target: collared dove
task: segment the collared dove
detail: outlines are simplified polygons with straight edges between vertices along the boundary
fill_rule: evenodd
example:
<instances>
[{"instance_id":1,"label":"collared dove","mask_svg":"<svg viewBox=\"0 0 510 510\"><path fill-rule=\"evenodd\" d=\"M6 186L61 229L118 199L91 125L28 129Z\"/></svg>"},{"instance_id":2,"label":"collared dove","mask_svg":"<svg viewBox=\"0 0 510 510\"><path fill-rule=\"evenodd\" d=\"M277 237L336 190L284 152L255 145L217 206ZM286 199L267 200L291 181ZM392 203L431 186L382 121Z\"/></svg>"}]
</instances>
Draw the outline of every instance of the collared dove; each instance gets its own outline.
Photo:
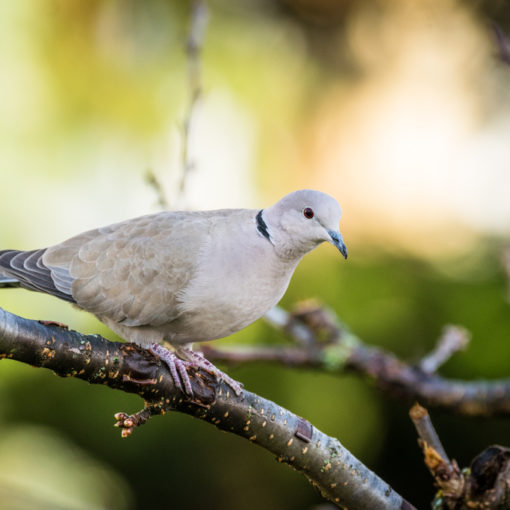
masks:
<instances>
[{"instance_id":1,"label":"collared dove","mask_svg":"<svg viewBox=\"0 0 510 510\"><path fill-rule=\"evenodd\" d=\"M338 227L341 210L336 200L321 191L301 190L289 194L273 205L263 210L239 209L187 212L162 212L144 216L85 232L49 248L30 251L0 250L0 269L5 287L17 286L53 295L95 315L112 330L126 340L150 346L150 350L167 364L176 386L192 397L192 390L186 366L199 366L213 372L217 378L224 379L239 395L242 386L215 367L198 353L190 349L190 342L218 339L240 330L262 316L279 301L287 289L291 276L302 257L324 241L331 242L347 259L347 251Z\"/></svg>"}]
</instances>

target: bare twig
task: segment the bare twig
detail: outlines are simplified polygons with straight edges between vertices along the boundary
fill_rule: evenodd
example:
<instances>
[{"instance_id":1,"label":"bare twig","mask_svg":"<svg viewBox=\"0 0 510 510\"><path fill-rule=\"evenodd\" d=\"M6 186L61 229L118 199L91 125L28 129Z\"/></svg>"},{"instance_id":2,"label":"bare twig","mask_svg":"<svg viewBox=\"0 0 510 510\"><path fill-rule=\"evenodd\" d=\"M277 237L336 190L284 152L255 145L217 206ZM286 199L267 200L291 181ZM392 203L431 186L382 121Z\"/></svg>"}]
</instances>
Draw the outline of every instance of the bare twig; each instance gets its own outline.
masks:
<instances>
[{"instance_id":1,"label":"bare twig","mask_svg":"<svg viewBox=\"0 0 510 510\"><path fill-rule=\"evenodd\" d=\"M454 500L459 500L463 494L465 487L465 480L460 471L456 462L449 460L431 420L427 410L418 404L415 404L410 411L410 416L415 426L419 436L419 443L423 451L426 465L433 477L437 485L445 496Z\"/></svg>"},{"instance_id":2,"label":"bare twig","mask_svg":"<svg viewBox=\"0 0 510 510\"><path fill-rule=\"evenodd\" d=\"M145 176L146 181L149 186L156 192L158 206L162 209L169 209L169 204L167 198L162 185L160 181L152 169L148 169Z\"/></svg>"},{"instance_id":3,"label":"bare twig","mask_svg":"<svg viewBox=\"0 0 510 510\"><path fill-rule=\"evenodd\" d=\"M202 94L201 57L205 32L209 16L206 0L194 0L191 5L190 23L185 46L185 50L187 58L187 83L189 91L189 97L182 123L181 168L181 174L178 186L177 204L182 201L185 191L188 175L195 167L195 163L192 159L190 145L197 106ZM169 209L168 199L160 181L152 169L148 169L146 173L146 181L156 193L158 204L161 209Z\"/></svg>"},{"instance_id":4,"label":"bare twig","mask_svg":"<svg viewBox=\"0 0 510 510\"><path fill-rule=\"evenodd\" d=\"M219 349L206 344L201 347L208 358L230 364L252 363L258 361L270 362L295 367L311 368L341 374L347 371L359 373L369 377L379 389L396 398L411 401L418 401L428 406L448 409L462 414L474 416L510 415L510 378L490 381L463 381L445 378L433 373L424 372L420 367L404 363L395 357L392 353L366 345L337 319L332 312L318 307L309 309L309 315L316 324L321 324L319 336L326 338L326 342L318 342L315 347L278 346L232 347L228 349ZM287 327L297 321L293 314L279 309L279 322L288 333L294 335L296 329ZM317 336L316 332L303 333L303 328L310 328L306 318L306 311L302 308L299 312L302 322L298 332L307 338ZM286 314L287 320L283 320Z\"/></svg>"},{"instance_id":5,"label":"bare twig","mask_svg":"<svg viewBox=\"0 0 510 510\"><path fill-rule=\"evenodd\" d=\"M429 373L433 373L451 357L455 353L466 348L469 342L470 338L468 331L463 328L456 326L448 325L443 330L434 350L428 355L422 359L419 365L422 371Z\"/></svg>"},{"instance_id":6,"label":"bare twig","mask_svg":"<svg viewBox=\"0 0 510 510\"><path fill-rule=\"evenodd\" d=\"M434 448L437 453L448 465L450 462L437 433L433 425L427 410L423 407L416 403L414 404L409 413L421 440L430 447Z\"/></svg>"},{"instance_id":7,"label":"bare twig","mask_svg":"<svg viewBox=\"0 0 510 510\"><path fill-rule=\"evenodd\" d=\"M187 66L189 95L189 102L184 117L182 127L182 148L181 153L182 171L179 186L179 192L182 198L184 194L188 175L194 168L195 164L191 157L190 150L190 143L197 106L202 94L202 68L201 57L205 32L209 17L207 5L205 0L195 0L192 2L190 26L186 43Z\"/></svg>"},{"instance_id":8,"label":"bare twig","mask_svg":"<svg viewBox=\"0 0 510 510\"><path fill-rule=\"evenodd\" d=\"M59 376L71 376L96 384L102 384L141 396L145 402L145 409L132 415L125 413L116 413L116 425L123 429L123 436L129 436L135 427L142 425L153 415L172 410L182 412L211 423L222 430L236 434L266 449L277 456L278 461L289 465L306 476L325 498L338 506L356 510L371 508L384 510L415 509L343 447L337 439L327 436L305 420L272 402L247 391L238 396L232 393L224 383L220 383L207 371L189 369L195 398L190 401L177 389L167 368L148 351L134 344L111 342L97 335L84 335L62 327L43 324L16 316L0 308L0 358L9 358L52 370Z\"/></svg>"}]
</instances>

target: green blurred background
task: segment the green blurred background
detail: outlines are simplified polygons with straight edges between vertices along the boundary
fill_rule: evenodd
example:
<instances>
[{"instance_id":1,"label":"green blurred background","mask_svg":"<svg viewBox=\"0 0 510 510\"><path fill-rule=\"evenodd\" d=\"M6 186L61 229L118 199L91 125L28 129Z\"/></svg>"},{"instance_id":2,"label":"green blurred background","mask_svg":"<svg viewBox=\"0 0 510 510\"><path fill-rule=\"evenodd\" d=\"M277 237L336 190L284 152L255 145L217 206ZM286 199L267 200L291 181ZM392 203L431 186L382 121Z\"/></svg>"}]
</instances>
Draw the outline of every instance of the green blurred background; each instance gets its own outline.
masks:
<instances>
[{"instance_id":1,"label":"green blurred background","mask_svg":"<svg viewBox=\"0 0 510 510\"><path fill-rule=\"evenodd\" d=\"M287 192L304 187L318 188L337 197L345 210L341 228L351 253L347 264L327 245L304 258L282 303L288 308L301 299L316 298L330 306L365 341L388 349L413 362L430 350L445 323L460 323L474 334L468 350L453 357L441 373L470 380L508 376L510 313L502 255L510 235L510 69L498 60L490 26L491 19L510 29L510 9L505 2L296 0L211 0L203 59L203 94L189 141L195 168L188 178L185 196L179 196L181 129L189 93L184 48L189 19L190 3L176 0L17 0L0 2L0 247L26 249L48 246L85 229L158 210L156 192L144 181L148 169L160 179L172 207L204 208L268 205ZM189 417L173 414L157 417L124 441L112 426L115 411L136 412L143 403L136 397L4 360L0 364L0 509L132 509L311 509L322 500L305 479L249 443ZM426 508L434 493L407 414L408 404L389 400L356 375L336 376L258 365L229 369L247 388L283 405L336 438L419 508ZM448 452L463 465L490 443L510 445L509 419L472 419L430 410ZM94 319L53 298L20 290L0 291L0 306L27 317L58 320L82 332L115 336ZM285 336L260 321L221 343L287 343Z\"/></svg>"}]
</instances>

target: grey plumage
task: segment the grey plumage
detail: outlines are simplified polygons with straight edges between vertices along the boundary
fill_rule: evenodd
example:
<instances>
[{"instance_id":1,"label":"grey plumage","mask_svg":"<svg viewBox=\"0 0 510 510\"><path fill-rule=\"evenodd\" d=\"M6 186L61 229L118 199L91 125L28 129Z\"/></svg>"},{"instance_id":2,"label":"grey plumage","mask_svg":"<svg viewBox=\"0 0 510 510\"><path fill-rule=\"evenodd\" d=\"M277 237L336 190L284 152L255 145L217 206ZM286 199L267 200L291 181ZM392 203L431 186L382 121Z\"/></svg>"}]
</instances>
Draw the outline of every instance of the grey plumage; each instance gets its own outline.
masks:
<instances>
[{"instance_id":1,"label":"grey plumage","mask_svg":"<svg viewBox=\"0 0 510 510\"><path fill-rule=\"evenodd\" d=\"M12 250L0 251L0 274L27 289L48 293L69 302L95 315L123 338L142 344L167 341L175 346L222 337L241 329L260 317L279 301L287 287L294 269L303 255L325 240L331 242L346 256L345 246L338 229L341 212L336 200L323 193L309 190L301 190L290 194L269 208L262 210L238 209L192 212L164 212L144 216L82 233L52 247L27 252ZM305 208L312 211L312 219L304 215Z\"/></svg>"}]
</instances>

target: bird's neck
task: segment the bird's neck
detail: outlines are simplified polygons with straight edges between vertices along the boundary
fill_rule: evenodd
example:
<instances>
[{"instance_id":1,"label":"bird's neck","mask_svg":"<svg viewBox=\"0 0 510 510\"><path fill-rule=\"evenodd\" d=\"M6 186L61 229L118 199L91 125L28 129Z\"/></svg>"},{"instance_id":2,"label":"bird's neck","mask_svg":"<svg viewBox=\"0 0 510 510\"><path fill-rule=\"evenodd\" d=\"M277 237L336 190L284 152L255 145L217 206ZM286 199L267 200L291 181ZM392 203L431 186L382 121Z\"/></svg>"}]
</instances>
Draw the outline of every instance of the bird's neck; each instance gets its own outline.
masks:
<instances>
[{"instance_id":1,"label":"bird's neck","mask_svg":"<svg viewBox=\"0 0 510 510\"><path fill-rule=\"evenodd\" d=\"M257 228L260 234L264 236L273 246L276 253L279 257L289 262L294 262L297 264L304 255L315 248L318 243L302 237L300 232L296 232L288 228L284 221L285 215L281 211L275 210L275 206L259 211L257 218Z\"/></svg>"}]
</instances>

